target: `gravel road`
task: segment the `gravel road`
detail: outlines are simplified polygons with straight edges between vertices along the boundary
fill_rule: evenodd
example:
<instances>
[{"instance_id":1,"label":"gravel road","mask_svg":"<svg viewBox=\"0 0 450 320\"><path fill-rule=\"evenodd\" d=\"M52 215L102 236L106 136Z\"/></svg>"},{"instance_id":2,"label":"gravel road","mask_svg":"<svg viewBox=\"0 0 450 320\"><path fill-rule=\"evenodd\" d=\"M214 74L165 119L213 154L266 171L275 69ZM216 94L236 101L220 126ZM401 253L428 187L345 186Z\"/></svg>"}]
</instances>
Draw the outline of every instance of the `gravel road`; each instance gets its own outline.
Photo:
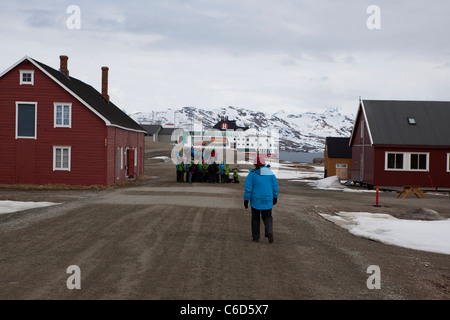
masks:
<instances>
[{"instance_id":1,"label":"gravel road","mask_svg":"<svg viewBox=\"0 0 450 320\"><path fill-rule=\"evenodd\" d=\"M341 211L362 211L392 213L404 212L419 207L425 207L435 210L445 217L450 219L449 196L431 196L426 199L409 198L397 199L395 193L383 193L380 198L382 208L373 207L375 199L373 193L350 193L335 191L316 190L301 182L280 180L280 198L273 211L275 241L271 245L267 241L251 242L250 211L243 207L243 181L239 184L192 184L175 182L175 165L163 160L150 158L157 155L168 155L168 148L154 144L147 154L147 179L127 187L98 190L0 190L0 199L52 201L60 202L60 205L0 216L0 299L184 299L193 300L226 299L238 300L253 299L284 300L363 299L450 299L450 256L396 247L357 237L321 217L319 213L333 213ZM380 267L381 289L369 289L366 282L371 275L367 270L372 264ZM79 266L81 289L68 290L67 281L71 275L66 269L73 265Z\"/></svg>"}]
</instances>

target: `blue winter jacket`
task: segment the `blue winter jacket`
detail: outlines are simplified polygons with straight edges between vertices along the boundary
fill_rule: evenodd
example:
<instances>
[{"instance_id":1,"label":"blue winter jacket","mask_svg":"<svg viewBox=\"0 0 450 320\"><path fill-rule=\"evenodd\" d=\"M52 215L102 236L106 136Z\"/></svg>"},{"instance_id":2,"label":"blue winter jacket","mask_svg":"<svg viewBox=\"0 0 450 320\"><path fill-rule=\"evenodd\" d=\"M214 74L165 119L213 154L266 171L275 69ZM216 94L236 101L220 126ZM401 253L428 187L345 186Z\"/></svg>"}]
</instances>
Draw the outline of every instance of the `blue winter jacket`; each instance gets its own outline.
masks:
<instances>
[{"instance_id":1,"label":"blue winter jacket","mask_svg":"<svg viewBox=\"0 0 450 320\"><path fill-rule=\"evenodd\" d=\"M224 171L225 164L220 164L219 166L220 170L220 174L223 175Z\"/></svg>"},{"instance_id":2,"label":"blue winter jacket","mask_svg":"<svg viewBox=\"0 0 450 320\"><path fill-rule=\"evenodd\" d=\"M278 183L275 175L268 167L263 167L254 170L250 170L250 172L246 178L245 183L245 187L244 200L250 200L250 204L254 209L261 210L267 210L273 208L273 198L278 198Z\"/></svg>"}]
</instances>

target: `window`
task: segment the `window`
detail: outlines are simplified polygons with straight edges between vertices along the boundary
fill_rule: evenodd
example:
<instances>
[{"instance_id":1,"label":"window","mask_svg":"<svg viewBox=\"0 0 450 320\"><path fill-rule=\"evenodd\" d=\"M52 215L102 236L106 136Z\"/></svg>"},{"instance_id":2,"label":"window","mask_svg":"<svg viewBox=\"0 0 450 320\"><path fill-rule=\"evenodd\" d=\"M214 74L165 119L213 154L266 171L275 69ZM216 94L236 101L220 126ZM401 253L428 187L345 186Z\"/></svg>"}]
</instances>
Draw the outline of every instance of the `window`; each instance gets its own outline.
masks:
<instances>
[{"instance_id":1,"label":"window","mask_svg":"<svg viewBox=\"0 0 450 320\"><path fill-rule=\"evenodd\" d=\"M414 153L406 152L402 153L398 152L387 152L386 157L385 170L392 170L415 171L429 171L429 153L422 152L420 153Z\"/></svg>"},{"instance_id":2,"label":"window","mask_svg":"<svg viewBox=\"0 0 450 320\"><path fill-rule=\"evenodd\" d=\"M36 113L37 103L16 102L16 138L25 138L36 139Z\"/></svg>"},{"instance_id":3,"label":"window","mask_svg":"<svg viewBox=\"0 0 450 320\"><path fill-rule=\"evenodd\" d=\"M408 117L407 119L409 124L412 125L416 125L416 119L413 117Z\"/></svg>"},{"instance_id":4,"label":"window","mask_svg":"<svg viewBox=\"0 0 450 320\"><path fill-rule=\"evenodd\" d=\"M56 171L70 171L71 167L71 147L67 147L55 146L53 148L53 155L54 153L53 160L54 158L53 165L53 170Z\"/></svg>"},{"instance_id":5,"label":"window","mask_svg":"<svg viewBox=\"0 0 450 320\"><path fill-rule=\"evenodd\" d=\"M71 104L69 103L55 103L54 106L54 127L71 127Z\"/></svg>"},{"instance_id":6,"label":"window","mask_svg":"<svg viewBox=\"0 0 450 320\"><path fill-rule=\"evenodd\" d=\"M389 169L403 169L403 154L401 153L387 153L387 164L386 168Z\"/></svg>"},{"instance_id":7,"label":"window","mask_svg":"<svg viewBox=\"0 0 450 320\"><path fill-rule=\"evenodd\" d=\"M427 154L411 154L410 157L410 169L413 170L426 170L427 168Z\"/></svg>"},{"instance_id":8,"label":"window","mask_svg":"<svg viewBox=\"0 0 450 320\"><path fill-rule=\"evenodd\" d=\"M34 71L32 70L20 70L20 85L34 85Z\"/></svg>"},{"instance_id":9,"label":"window","mask_svg":"<svg viewBox=\"0 0 450 320\"><path fill-rule=\"evenodd\" d=\"M345 164L339 163L337 163L336 166L336 168L347 168L347 164L343 163Z\"/></svg>"}]
</instances>

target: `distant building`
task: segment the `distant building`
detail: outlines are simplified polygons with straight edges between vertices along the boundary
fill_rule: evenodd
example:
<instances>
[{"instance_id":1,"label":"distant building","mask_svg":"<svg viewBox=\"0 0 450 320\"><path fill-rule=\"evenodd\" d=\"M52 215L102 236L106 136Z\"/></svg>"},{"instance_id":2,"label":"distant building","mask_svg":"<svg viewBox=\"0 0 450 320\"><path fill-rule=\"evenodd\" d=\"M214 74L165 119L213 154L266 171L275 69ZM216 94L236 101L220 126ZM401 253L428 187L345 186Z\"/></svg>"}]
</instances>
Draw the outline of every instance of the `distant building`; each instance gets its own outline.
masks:
<instances>
[{"instance_id":1,"label":"distant building","mask_svg":"<svg viewBox=\"0 0 450 320\"><path fill-rule=\"evenodd\" d=\"M166 143L171 144L177 143L177 137L174 137L173 134L178 128L171 128L167 127L161 129L158 134L158 141Z\"/></svg>"},{"instance_id":2,"label":"distant building","mask_svg":"<svg viewBox=\"0 0 450 320\"><path fill-rule=\"evenodd\" d=\"M162 126L158 124L141 124L141 128L142 126L146 131L146 136L151 137L152 141L159 141L158 135L162 128Z\"/></svg>"},{"instance_id":3,"label":"distant building","mask_svg":"<svg viewBox=\"0 0 450 320\"><path fill-rule=\"evenodd\" d=\"M324 177L338 176L340 180L345 180L350 179L352 164L352 150L349 144L350 138L340 137L326 137L325 143L324 160Z\"/></svg>"}]
</instances>

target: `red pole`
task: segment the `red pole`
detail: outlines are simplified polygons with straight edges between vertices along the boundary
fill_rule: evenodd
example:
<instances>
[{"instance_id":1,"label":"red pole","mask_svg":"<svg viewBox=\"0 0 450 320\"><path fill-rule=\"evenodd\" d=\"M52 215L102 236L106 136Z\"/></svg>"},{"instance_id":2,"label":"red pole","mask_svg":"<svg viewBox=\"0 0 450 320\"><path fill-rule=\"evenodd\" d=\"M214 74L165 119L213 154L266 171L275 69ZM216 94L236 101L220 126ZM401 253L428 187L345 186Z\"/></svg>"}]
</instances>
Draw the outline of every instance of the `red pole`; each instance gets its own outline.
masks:
<instances>
[{"instance_id":1,"label":"red pole","mask_svg":"<svg viewBox=\"0 0 450 320\"><path fill-rule=\"evenodd\" d=\"M379 188L380 187L376 186L376 205L373 206L378 207L380 207L379 202Z\"/></svg>"}]
</instances>

